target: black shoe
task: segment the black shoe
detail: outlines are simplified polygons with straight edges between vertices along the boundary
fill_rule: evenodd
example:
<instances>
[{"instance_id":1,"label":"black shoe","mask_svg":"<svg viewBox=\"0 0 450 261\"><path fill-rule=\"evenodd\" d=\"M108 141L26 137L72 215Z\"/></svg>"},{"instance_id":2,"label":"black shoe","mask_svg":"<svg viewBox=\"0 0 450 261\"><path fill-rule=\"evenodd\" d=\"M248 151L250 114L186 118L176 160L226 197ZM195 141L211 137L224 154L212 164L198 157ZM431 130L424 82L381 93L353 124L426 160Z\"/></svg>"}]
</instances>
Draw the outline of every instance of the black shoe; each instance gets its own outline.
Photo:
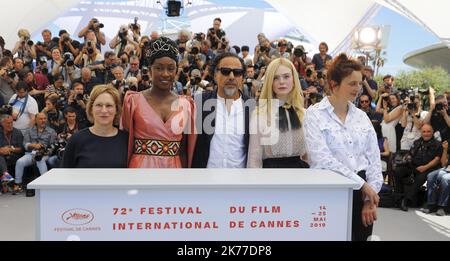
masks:
<instances>
[{"instance_id":1,"label":"black shoe","mask_svg":"<svg viewBox=\"0 0 450 261\"><path fill-rule=\"evenodd\" d=\"M403 198L401 202L400 207L401 210L406 212L408 211L407 200L406 198Z\"/></svg>"},{"instance_id":2,"label":"black shoe","mask_svg":"<svg viewBox=\"0 0 450 261\"><path fill-rule=\"evenodd\" d=\"M27 189L26 192L26 197L34 197L35 195L35 190L33 189Z\"/></svg>"}]
</instances>

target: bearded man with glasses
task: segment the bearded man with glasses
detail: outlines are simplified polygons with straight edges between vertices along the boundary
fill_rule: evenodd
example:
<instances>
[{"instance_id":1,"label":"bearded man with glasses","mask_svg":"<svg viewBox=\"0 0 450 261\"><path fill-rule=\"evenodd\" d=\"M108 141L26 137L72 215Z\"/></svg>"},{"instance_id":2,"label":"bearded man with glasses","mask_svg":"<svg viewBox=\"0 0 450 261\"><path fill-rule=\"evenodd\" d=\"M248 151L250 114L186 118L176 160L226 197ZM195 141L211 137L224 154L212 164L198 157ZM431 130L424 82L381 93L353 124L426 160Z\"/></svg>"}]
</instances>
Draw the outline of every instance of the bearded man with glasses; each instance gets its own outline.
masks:
<instances>
[{"instance_id":1,"label":"bearded man with glasses","mask_svg":"<svg viewBox=\"0 0 450 261\"><path fill-rule=\"evenodd\" d=\"M246 69L243 59L232 53L222 53L216 57L210 69L217 87L214 92L204 92L195 96L195 100L197 108L196 128L199 133L197 138L192 167L197 168L245 168L246 166L249 141L249 122L250 114L256 103L241 92Z\"/></svg>"}]
</instances>

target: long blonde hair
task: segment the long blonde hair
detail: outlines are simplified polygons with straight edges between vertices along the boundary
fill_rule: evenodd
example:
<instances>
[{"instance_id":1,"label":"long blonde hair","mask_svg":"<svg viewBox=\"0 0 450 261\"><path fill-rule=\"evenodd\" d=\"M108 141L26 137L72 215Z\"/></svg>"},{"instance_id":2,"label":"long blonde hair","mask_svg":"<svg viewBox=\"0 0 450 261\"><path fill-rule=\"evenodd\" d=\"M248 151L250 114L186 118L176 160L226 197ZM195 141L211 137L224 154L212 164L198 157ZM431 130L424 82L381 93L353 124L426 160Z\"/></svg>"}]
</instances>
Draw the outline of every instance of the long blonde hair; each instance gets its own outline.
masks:
<instances>
[{"instance_id":1,"label":"long blonde hair","mask_svg":"<svg viewBox=\"0 0 450 261\"><path fill-rule=\"evenodd\" d=\"M270 62L265 74L265 78L261 94L259 98L260 103L259 103L257 111L258 113L267 112L267 115L271 115L272 101L275 97L273 90L273 83L276 72L281 65L285 66L291 70L293 79L293 87L291 91L288 96L286 103L293 107L298 116L300 123L302 122L304 114L304 99L302 91L298 74L293 63L289 60L285 58L278 58Z\"/></svg>"}]
</instances>

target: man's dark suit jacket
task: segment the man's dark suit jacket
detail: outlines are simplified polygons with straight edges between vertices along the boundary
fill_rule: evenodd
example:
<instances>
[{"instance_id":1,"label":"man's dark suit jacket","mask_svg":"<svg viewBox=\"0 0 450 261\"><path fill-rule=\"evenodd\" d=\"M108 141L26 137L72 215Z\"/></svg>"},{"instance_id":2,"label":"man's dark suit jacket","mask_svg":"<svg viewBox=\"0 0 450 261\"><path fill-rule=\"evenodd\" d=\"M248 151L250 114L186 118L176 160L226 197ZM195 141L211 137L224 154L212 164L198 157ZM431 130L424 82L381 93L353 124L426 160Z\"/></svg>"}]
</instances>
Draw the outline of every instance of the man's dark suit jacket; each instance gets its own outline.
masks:
<instances>
[{"instance_id":1,"label":"man's dark suit jacket","mask_svg":"<svg viewBox=\"0 0 450 261\"><path fill-rule=\"evenodd\" d=\"M197 107L196 124L196 129L199 133L197 137L196 145L192 164L192 168L206 168L209 159L210 147L211 141L214 134L215 126L215 116L217 104L217 100L214 104L216 104L210 109L209 107L207 112L203 108L206 101L212 99L217 99L217 89L213 92L203 92L195 97L195 102ZM249 143L249 126L250 114L254 106L245 106L244 109L245 132L244 137L245 152L247 155ZM212 133L206 133L203 127L204 120L208 117L208 119L212 118L211 124L212 126ZM250 99L249 97L244 95L240 92L243 103Z\"/></svg>"}]
</instances>

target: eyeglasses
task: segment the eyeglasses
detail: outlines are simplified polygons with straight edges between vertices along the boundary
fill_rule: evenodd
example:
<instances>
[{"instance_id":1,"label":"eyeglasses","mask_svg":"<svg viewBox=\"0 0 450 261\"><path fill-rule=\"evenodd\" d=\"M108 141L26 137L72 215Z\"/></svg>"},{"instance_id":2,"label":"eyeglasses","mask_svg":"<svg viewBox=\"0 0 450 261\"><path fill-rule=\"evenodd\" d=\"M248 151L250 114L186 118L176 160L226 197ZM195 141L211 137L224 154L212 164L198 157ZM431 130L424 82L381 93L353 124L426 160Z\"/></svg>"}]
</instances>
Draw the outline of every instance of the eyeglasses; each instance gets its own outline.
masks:
<instances>
[{"instance_id":1,"label":"eyeglasses","mask_svg":"<svg viewBox=\"0 0 450 261\"><path fill-rule=\"evenodd\" d=\"M223 67L222 68L218 68L217 71L220 71L222 75L227 76L229 76L232 71L234 75L236 77L238 77L243 76L244 72L244 70L242 69L235 69Z\"/></svg>"},{"instance_id":2,"label":"eyeglasses","mask_svg":"<svg viewBox=\"0 0 450 261\"><path fill-rule=\"evenodd\" d=\"M369 103L369 100L360 100L360 103Z\"/></svg>"},{"instance_id":3,"label":"eyeglasses","mask_svg":"<svg viewBox=\"0 0 450 261\"><path fill-rule=\"evenodd\" d=\"M115 106L112 104L104 104L98 103L93 105L93 109L97 111L101 111L105 106L106 108L107 111L111 111L115 109Z\"/></svg>"}]
</instances>

